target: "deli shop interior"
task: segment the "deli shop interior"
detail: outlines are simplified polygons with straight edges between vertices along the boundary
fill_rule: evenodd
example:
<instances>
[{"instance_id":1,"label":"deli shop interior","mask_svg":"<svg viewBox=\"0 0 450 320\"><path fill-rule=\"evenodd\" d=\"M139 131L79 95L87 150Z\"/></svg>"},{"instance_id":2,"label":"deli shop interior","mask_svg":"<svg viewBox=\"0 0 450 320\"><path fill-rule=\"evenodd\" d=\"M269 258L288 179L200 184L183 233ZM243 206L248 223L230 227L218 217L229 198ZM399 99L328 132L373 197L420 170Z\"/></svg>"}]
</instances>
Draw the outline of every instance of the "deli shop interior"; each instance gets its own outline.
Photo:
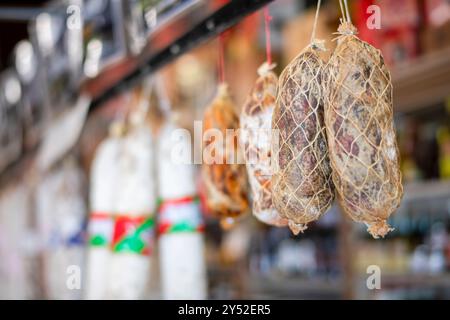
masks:
<instances>
[{"instance_id":1,"label":"deli shop interior","mask_svg":"<svg viewBox=\"0 0 450 320\"><path fill-rule=\"evenodd\" d=\"M50 1L3 1L0 5L0 125L0 299L135 299L450 299L450 2L445 0L126 0L58 0Z\"/></svg>"}]
</instances>

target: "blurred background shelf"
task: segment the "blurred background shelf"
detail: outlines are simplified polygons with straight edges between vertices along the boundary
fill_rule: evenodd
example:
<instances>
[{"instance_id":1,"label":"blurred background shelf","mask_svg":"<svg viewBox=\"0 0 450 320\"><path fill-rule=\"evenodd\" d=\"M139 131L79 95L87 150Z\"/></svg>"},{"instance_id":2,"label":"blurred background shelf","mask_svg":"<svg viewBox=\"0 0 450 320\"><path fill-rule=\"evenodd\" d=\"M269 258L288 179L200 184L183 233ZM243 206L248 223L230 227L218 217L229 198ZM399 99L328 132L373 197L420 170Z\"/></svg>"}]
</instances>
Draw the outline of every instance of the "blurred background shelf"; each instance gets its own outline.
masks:
<instances>
[{"instance_id":1,"label":"blurred background shelf","mask_svg":"<svg viewBox=\"0 0 450 320\"><path fill-rule=\"evenodd\" d=\"M404 197L403 201L422 200L427 200L446 197L446 198L450 199L450 180L430 180L432 181L427 181L411 182L406 184L404 188Z\"/></svg>"},{"instance_id":2,"label":"blurred background shelf","mask_svg":"<svg viewBox=\"0 0 450 320\"><path fill-rule=\"evenodd\" d=\"M443 274L435 274L437 275L429 274L388 274L382 275L382 287L408 286L421 286L444 287L450 287L450 273L445 273Z\"/></svg>"},{"instance_id":3,"label":"blurred background shelf","mask_svg":"<svg viewBox=\"0 0 450 320\"><path fill-rule=\"evenodd\" d=\"M394 90L394 106L395 112L409 112L437 104L443 101L449 96L450 90L450 48L446 48L432 53L428 53L412 60L397 65L392 71L392 75Z\"/></svg>"},{"instance_id":4,"label":"blurred background shelf","mask_svg":"<svg viewBox=\"0 0 450 320\"><path fill-rule=\"evenodd\" d=\"M294 296L294 299L340 299L342 296L342 282L338 280L328 280L321 278L313 277L315 278L297 277L293 276L289 277L275 276L269 277L250 277L249 284L249 297L252 299L292 299Z\"/></svg>"}]
</instances>

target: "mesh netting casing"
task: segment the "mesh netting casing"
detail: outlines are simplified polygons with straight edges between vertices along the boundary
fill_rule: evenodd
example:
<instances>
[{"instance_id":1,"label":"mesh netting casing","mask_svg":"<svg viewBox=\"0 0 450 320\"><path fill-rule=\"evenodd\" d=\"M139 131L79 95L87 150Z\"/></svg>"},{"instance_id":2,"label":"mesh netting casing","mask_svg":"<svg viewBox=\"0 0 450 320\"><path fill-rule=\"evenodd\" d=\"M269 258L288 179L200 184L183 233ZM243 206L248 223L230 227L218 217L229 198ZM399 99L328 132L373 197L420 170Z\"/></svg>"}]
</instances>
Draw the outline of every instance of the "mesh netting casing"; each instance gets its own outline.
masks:
<instances>
[{"instance_id":1,"label":"mesh netting casing","mask_svg":"<svg viewBox=\"0 0 450 320\"><path fill-rule=\"evenodd\" d=\"M280 76L276 107L274 111L272 123L274 134L278 136L278 144L272 143L272 153L274 157L276 169L272 178L273 192L273 203L282 216L288 219L291 230L296 234L305 229L307 224L318 219L332 204L334 197L334 192L331 177L331 168L329 164L323 105L323 86L322 82L324 63L320 57L318 47L314 45L310 45L301 52L285 69Z\"/></svg>"},{"instance_id":2,"label":"mesh netting casing","mask_svg":"<svg viewBox=\"0 0 450 320\"><path fill-rule=\"evenodd\" d=\"M390 214L399 206L403 191L399 166L399 155L393 121L393 110L392 103L393 89L390 74L379 51L356 36L356 29L349 23L342 23L339 29L338 45L327 66L327 97L325 115L331 164L333 169L333 179L342 208L353 220L366 223L369 231L375 238L383 236L391 230L386 221Z\"/></svg>"}]
</instances>

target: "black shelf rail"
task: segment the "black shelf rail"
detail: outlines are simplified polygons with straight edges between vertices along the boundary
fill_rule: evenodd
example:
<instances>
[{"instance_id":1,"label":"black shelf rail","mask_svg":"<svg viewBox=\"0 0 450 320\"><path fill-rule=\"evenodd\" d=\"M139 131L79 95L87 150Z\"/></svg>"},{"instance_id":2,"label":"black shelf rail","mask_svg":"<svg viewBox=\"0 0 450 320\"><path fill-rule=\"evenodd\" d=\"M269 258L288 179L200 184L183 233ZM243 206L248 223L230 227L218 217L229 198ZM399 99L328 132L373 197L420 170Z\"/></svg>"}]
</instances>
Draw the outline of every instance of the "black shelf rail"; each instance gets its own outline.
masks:
<instances>
[{"instance_id":1,"label":"black shelf rail","mask_svg":"<svg viewBox=\"0 0 450 320\"><path fill-rule=\"evenodd\" d=\"M274 0L232 0L199 23L193 28L164 49L148 58L147 60L139 64L123 78L109 88L93 100L90 107L90 111L94 110L110 99L133 88L140 83L146 77L185 53L214 37L240 22L245 17L261 8Z\"/></svg>"},{"instance_id":2,"label":"black shelf rail","mask_svg":"<svg viewBox=\"0 0 450 320\"><path fill-rule=\"evenodd\" d=\"M204 19L183 35L162 50L137 63L135 67L97 96L94 96L89 107L89 113L99 108L107 101L133 88L138 85L148 76L185 53L198 46L210 39L215 37L238 23L244 18L260 9L274 0L230 0L230 1ZM27 151L18 159L10 164L0 172L0 190L11 181L18 181L25 174L27 165L32 164L37 148Z\"/></svg>"}]
</instances>

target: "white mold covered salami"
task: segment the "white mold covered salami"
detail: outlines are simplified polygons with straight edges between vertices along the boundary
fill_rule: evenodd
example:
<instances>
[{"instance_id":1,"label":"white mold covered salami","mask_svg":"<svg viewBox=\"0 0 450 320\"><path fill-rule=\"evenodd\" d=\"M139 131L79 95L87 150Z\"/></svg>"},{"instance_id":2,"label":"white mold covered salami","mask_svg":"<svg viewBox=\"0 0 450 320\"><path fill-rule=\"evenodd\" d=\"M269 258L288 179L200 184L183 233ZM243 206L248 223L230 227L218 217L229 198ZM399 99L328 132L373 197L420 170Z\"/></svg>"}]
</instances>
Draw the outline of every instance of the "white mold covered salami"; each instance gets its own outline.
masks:
<instances>
[{"instance_id":1,"label":"white mold covered salami","mask_svg":"<svg viewBox=\"0 0 450 320\"><path fill-rule=\"evenodd\" d=\"M356 28L349 22L344 22L340 25L337 48L330 59L328 69L328 95L325 114L331 163L333 170L333 178L341 205L345 211L353 220L366 223L369 232L374 238L383 237L391 230L386 221L392 212L399 206L403 192L399 162L399 156L393 120L392 96L393 90L390 74L379 51L356 36Z\"/></svg>"},{"instance_id":2,"label":"white mold covered salami","mask_svg":"<svg viewBox=\"0 0 450 320\"><path fill-rule=\"evenodd\" d=\"M119 124L112 124L110 135L98 147L95 154L90 175L90 214L88 226L88 243L89 245L87 257L87 276L85 296L86 299L105 299L107 287L111 253L110 249L113 233L114 223L112 215L115 210L115 193L118 185L116 165L120 154L120 147L122 139L119 132Z\"/></svg>"},{"instance_id":3,"label":"white mold covered salami","mask_svg":"<svg viewBox=\"0 0 450 320\"><path fill-rule=\"evenodd\" d=\"M74 290L67 286L67 272L71 271L72 266L84 267L84 224L87 210L84 193L86 189L84 175L74 158L68 158L60 165L51 171L39 185L36 198L37 206L37 213L41 236L44 242L44 261L46 296L50 299L67 299L72 300L81 298L81 290Z\"/></svg>"},{"instance_id":4,"label":"white mold covered salami","mask_svg":"<svg viewBox=\"0 0 450 320\"><path fill-rule=\"evenodd\" d=\"M253 206L252 207L253 214L261 221L269 225L282 226L287 226L287 220L281 217L273 206L272 199L271 174L272 176L271 158L272 116L275 105L276 95L278 80L277 76L271 71L274 66L264 63L258 70L258 78L250 94L245 103L241 114L240 121L241 128L240 133L240 144L243 149L252 195Z\"/></svg>"},{"instance_id":5,"label":"white mold covered salami","mask_svg":"<svg viewBox=\"0 0 450 320\"><path fill-rule=\"evenodd\" d=\"M33 211L31 205L31 190L22 180L18 183L7 187L1 191L0 196L0 299L9 300L15 299L20 300L35 299L41 297L37 294L42 284L39 275L40 270L37 263L40 252L39 240L33 227Z\"/></svg>"},{"instance_id":6,"label":"white mold covered salami","mask_svg":"<svg viewBox=\"0 0 450 320\"><path fill-rule=\"evenodd\" d=\"M152 131L145 121L144 117L136 113L131 115L132 122L125 135L120 146L120 153L114 169L117 173L117 183L115 195L114 220L115 220L112 241L112 254L110 260L110 273L107 289L108 299L144 299L148 289L151 263L151 256L153 252L154 238L154 216L156 209L156 199L155 178L153 166L154 159Z\"/></svg>"},{"instance_id":7,"label":"white mold covered salami","mask_svg":"<svg viewBox=\"0 0 450 320\"><path fill-rule=\"evenodd\" d=\"M191 146L190 135L182 135L182 139L174 140L174 136L179 139L180 135L173 135L182 130L169 121L164 124L159 134L157 148L158 170L158 189L161 200L158 213L159 250L162 293L164 299L198 300L207 298L207 286L204 237L203 233L204 225L200 209L195 182L195 169L194 165L173 157L173 151L177 146L189 151Z\"/></svg>"},{"instance_id":8,"label":"white mold covered salami","mask_svg":"<svg viewBox=\"0 0 450 320\"><path fill-rule=\"evenodd\" d=\"M289 220L289 226L296 235L307 228L307 224L318 219L332 204L334 197L334 192L331 177L331 169L328 156L326 132L324 124L323 96L324 94L322 81L324 64L319 54L319 50L324 48L320 42L314 42L306 48L285 68L280 77L276 106L273 116L272 125L275 134L279 138L272 141L272 152L275 163L275 171L272 178L273 196L273 203L281 215Z\"/></svg>"}]
</instances>

